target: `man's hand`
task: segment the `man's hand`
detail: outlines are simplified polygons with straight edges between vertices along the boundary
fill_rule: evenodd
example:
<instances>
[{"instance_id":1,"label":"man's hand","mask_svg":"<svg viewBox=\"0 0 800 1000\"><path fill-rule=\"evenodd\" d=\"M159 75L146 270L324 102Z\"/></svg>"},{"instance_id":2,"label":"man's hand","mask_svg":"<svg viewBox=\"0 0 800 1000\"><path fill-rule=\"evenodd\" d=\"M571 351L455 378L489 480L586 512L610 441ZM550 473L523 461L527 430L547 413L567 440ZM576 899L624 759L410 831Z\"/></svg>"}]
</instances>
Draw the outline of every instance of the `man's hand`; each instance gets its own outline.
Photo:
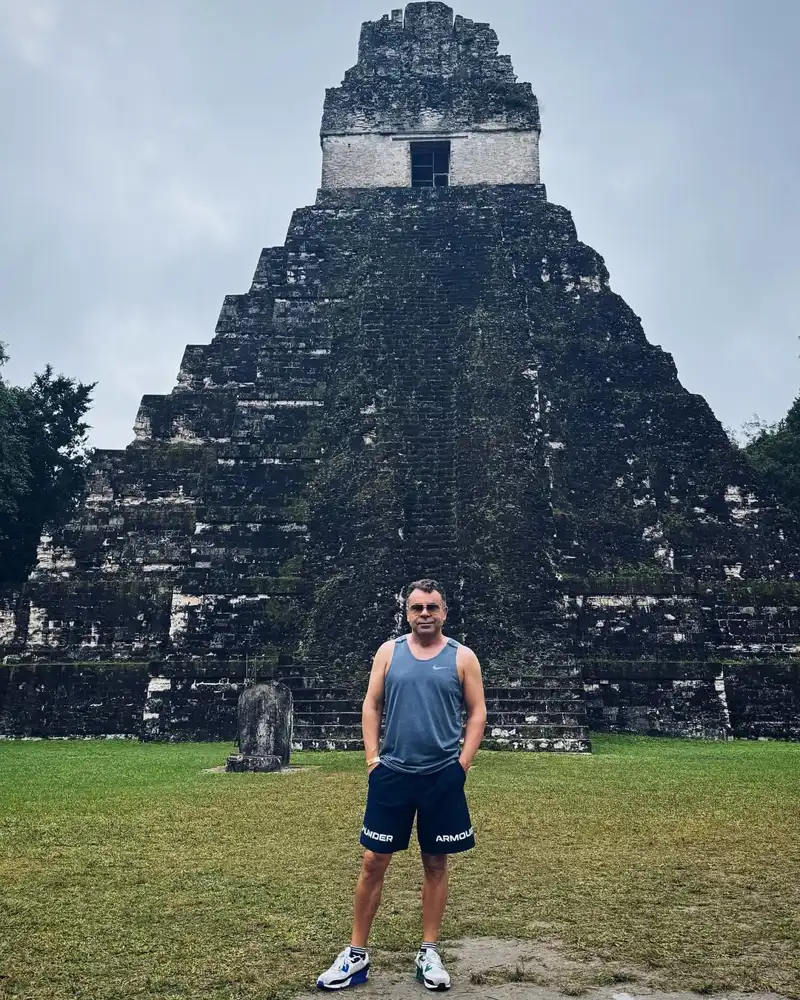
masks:
<instances>
[{"instance_id":1,"label":"man's hand","mask_svg":"<svg viewBox=\"0 0 800 1000\"><path fill-rule=\"evenodd\" d=\"M459 764L467 774L472 765L471 762L466 761L462 755L459 759Z\"/></svg>"},{"instance_id":2,"label":"man's hand","mask_svg":"<svg viewBox=\"0 0 800 1000\"><path fill-rule=\"evenodd\" d=\"M373 770L379 766L380 762L376 762L368 767L368 775L370 775L371 774Z\"/></svg>"}]
</instances>

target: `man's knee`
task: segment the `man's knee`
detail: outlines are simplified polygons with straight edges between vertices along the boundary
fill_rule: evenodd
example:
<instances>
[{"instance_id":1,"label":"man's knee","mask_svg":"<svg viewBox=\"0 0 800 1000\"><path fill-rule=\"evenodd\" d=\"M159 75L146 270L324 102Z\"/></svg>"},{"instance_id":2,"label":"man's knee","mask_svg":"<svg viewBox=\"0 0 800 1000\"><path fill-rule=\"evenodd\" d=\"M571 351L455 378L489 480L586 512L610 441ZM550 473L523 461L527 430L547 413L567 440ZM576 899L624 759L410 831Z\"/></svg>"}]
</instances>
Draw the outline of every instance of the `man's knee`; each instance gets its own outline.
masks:
<instances>
[{"instance_id":1,"label":"man's knee","mask_svg":"<svg viewBox=\"0 0 800 1000\"><path fill-rule=\"evenodd\" d=\"M430 880L440 880L446 877L447 873L448 856L443 854L441 855L434 855L423 853L422 854L422 862L426 878Z\"/></svg>"},{"instance_id":2,"label":"man's knee","mask_svg":"<svg viewBox=\"0 0 800 1000\"><path fill-rule=\"evenodd\" d=\"M364 853L362 865L362 873L368 880L373 881L382 880L387 870L392 857L392 854L380 854L367 850Z\"/></svg>"}]
</instances>

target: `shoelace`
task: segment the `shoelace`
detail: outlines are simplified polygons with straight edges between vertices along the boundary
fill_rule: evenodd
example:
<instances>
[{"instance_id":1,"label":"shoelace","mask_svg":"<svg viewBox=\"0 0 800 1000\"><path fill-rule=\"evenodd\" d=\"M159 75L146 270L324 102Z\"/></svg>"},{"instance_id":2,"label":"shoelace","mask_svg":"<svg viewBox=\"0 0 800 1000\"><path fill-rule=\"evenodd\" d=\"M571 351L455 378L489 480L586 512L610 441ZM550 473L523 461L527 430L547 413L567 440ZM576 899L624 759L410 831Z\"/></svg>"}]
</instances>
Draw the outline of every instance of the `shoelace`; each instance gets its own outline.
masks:
<instances>
[{"instance_id":1,"label":"shoelace","mask_svg":"<svg viewBox=\"0 0 800 1000\"><path fill-rule=\"evenodd\" d=\"M422 953L425 957L425 961L433 967L444 971L443 961L437 951L429 948Z\"/></svg>"}]
</instances>

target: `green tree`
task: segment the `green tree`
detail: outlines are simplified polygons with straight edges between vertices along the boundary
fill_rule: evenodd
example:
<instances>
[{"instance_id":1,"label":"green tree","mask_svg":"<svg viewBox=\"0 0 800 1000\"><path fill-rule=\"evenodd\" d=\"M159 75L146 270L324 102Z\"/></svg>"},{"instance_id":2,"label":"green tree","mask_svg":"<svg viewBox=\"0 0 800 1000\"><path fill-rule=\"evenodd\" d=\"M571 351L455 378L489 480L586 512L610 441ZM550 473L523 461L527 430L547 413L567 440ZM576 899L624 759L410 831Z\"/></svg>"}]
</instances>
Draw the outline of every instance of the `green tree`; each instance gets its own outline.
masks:
<instances>
[{"instance_id":1,"label":"green tree","mask_svg":"<svg viewBox=\"0 0 800 1000\"><path fill-rule=\"evenodd\" d=\"M0 375L0 580L6 576L8 555L14 543L17 525L21 515L23 499L27 492L31 478L27 442L24 430L24 420L19 404L18 392L8 386ZM0 343L0 367L8 359L4 346Z\"/></svg>"},{"instance_id":2,"label":"green tree","mask_svg":"<svg viewBox=\"0 0 800 1000\"><path fill-rule=\"evenodd\" d=\"M768 425L756 421L746 427L746 432L749 439L743 448L752 463L762 474L776 494L790 510L800 518L800 397L797 398L785 417L776 424Z\"/></svg>"},{"instance_id":3,"label":"green tree","mask_svg":"<svg viewBox=\"0 0 800 1000\"><path fill-rule=\"evenodd\" d=\"M36 375L32 384L25 388L9 386L0 375L0 584L22 583L34 565L38 541L44 527L62 524L74 510L84 488L89 457L86 444L87 425L83 420L90 406L93 386L59 375L49 365L43 373ZM8 359L4 347L0 343L0 366Z\"/></svg>"}]
</instances>

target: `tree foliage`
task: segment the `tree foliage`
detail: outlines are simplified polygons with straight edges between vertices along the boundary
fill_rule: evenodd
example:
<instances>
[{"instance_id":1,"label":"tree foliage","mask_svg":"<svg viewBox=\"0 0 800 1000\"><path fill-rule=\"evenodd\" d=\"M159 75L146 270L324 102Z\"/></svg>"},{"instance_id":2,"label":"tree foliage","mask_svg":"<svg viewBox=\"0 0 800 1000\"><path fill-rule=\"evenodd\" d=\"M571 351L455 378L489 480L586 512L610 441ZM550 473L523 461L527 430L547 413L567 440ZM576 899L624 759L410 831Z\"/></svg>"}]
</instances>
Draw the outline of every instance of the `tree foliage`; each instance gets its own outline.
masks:
<instances>
[{"instance_id":1,"label":"tree foliage","mask_svg":"<svg viewBox=\"0 0 800 1000\"><path fill-rule=\"evenodd\" d=\"M34 565L38 541L45 526L57 526L70 516L84 489L88 458L86 438L88 426L83 420L90 406L93 386L54 373L50 365L26 388L10 386L0 377L0 584L22 583ZM0 367L8 359L4 347L0 343Z\"/></svg>"},{"instance_id":2,"label":"tree foliage","mask_svg":"<svg viewBox=\"0 0 800 1000\"><path fill-rule=\"evenodd\" d=\"M776 494L790 510L800 518L800 397L797 398L785 418L773 425L767 425L756 421L746 427L748 441L744 450L755 467L759 469Z\"/></svg>"}]
</instances>

